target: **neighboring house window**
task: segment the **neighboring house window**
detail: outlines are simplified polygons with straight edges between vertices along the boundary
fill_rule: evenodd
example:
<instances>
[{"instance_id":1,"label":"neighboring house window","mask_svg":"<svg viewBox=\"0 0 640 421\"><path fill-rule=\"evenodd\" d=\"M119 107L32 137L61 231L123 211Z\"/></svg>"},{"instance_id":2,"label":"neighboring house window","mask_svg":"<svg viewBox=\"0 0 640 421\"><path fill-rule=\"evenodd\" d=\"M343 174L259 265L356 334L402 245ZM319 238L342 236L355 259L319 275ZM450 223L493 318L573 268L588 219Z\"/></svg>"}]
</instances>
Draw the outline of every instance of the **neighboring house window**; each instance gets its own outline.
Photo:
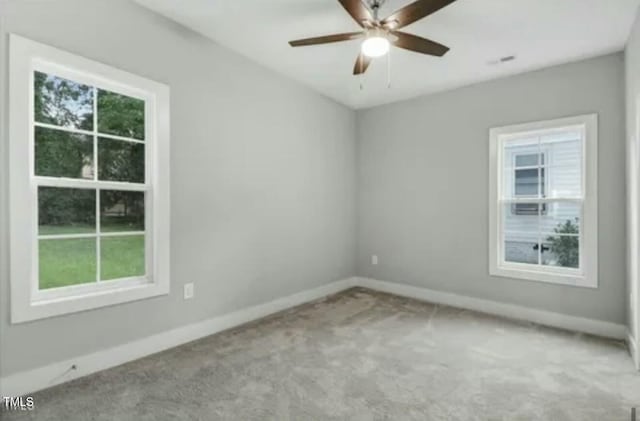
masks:
<instances>
[{"instance_id":1,"label":"neighboring house window","mask_svg":"<svg viewBox=\"0 0 640 421\"><path fill-rule=\"evenodd\" d=\"M165 294L169 292L169 185L168 181L169 137L169 91L167 86L47 46L12 35L10 42L10 138L11 270L12 323L73 312Z\"/></svg>"},{"instance_id":2,"label":"neighboring house window","mask_svg":"<svg viewBox=\"0 0 640 421\"><path fill-rule=\"evenodd\" d=\"M490 271L493 275L597 288L597 115L590 115L570 118L491 129L491 159L490 260Z\"/></svg>"},{"instance_id":3,"label":"neighboring house window","mask_svg":"<svg viewBox=\"0 0 640 421\"><path fill-rule=\"evenodd\" d=\"M546 176L545 178L546 164L545 153L540 153L536 151L535 153L517 153L513 155L514 181L514 197L519 198L537 198L539 195L544 198L546 193ZM517 203L512 205L512 213L519 215L524 215L537 216L540 211L546 213L546 204L528 203Z\"/></svg>"}]
</instances>

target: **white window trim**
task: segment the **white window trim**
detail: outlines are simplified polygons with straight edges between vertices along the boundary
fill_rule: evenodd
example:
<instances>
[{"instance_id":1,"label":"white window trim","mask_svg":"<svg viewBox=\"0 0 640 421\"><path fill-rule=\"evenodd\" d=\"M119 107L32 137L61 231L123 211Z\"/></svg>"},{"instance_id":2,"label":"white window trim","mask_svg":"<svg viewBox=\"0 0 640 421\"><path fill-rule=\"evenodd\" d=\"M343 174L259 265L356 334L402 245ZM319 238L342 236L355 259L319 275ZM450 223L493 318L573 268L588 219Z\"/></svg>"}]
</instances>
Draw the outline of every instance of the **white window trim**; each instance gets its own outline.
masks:
<instances>
[{"instance_id":1,"label":"white window trim","mask_svg":"<svg viewBox=\"0 0 640 421\"><path fill-rule=\"evenodd\" d=\"M490 187L489 256L490 260L489 269L491 275L512 278L575 286L593 288L598 288L598 215L597 180L598 118L596 114L580 116L494 128L490 130ZM584 198L581 224L580 251L581 270L504 262L501 206L502 188L501 174L503 166L503 141L532 132L549 131L572 126L579 127L584 131L583 149L582 188ZM542 199L552 201L555 199Z\"/></svg>"},{"instance_id":2,"label":"white window trim","mask_svg":"<svg viewBox=\"0 0 640 421\"><path fill-rule=\"evenodd\" d=\"M9 133L10 137L9 154L10 249L11 323L18 323L148 298L168 294L170 287L170 241L169 155L170 151L169 102L169 90L167 86L91 60L11 34L10 39ZM146 165L146 180L144 188L147 193L145 211L146 240L144 249L152 256L147 261L147 277L123 279L101 283L87 284L42 291L37 290L37 242L38 235L36 178L33 173L34 157L32 121L33 91L33 73L35 69L43 71L48 70L61 77L145 100ZM47 180L48 184L69 187L89 186L85 180L59 178ZM123 190L140 190L129 183L112 182L112 187Z\"/></svg>"}]
</instances>

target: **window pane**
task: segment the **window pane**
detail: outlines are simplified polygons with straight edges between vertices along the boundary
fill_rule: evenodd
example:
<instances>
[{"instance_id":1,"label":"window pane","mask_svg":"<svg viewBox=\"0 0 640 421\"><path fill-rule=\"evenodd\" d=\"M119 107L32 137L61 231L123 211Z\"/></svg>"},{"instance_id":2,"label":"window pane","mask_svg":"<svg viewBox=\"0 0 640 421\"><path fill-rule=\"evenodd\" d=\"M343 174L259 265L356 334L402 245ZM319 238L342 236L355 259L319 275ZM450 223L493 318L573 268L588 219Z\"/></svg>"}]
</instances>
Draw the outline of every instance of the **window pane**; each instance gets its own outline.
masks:
<instances>
[{"instance_id":1,"label":"window pane","mask_svg":"<svg viewBox=\"0 0 640 421\"><path fill-rule=\"evenodd\" d=\"M99 89L98 92L98 131L102 133L137 139L144 140L145 130L145 118L144 101L142 100L111 92Z\"/></svg>"},{"instance_id":2,"label":"window pane","mask_svg":"<svg viewBox=\"0 0 640 421\"><path fill-rule=\"evenodd\" d=\"M547 211L547 205L544 203L515 203L511 205L511 210L512 215L523 216L537 216L540 214L545 214Z\"/></svg>"},{"instance_id":3,"label":"window pane","mask_svg":"<svg viewBox=\"0 0 640 421\"><path fill-rule=\"evenodd\" d=\"M504 204L502 220L504 232L504 258L506 262L538 264L538 254L537 247L539 236L539 223L538 208L541 204L534 202L529 203L513 204ZM529 211L529 213L523 214L518 212L517 205Z\"/></svg>"},{"instance_id":4,"label":"window pane","mask_svg":"<svg viewBox=\"0 0 640 421\"><path fill-rule=\"evenodd\" d=\"M539 197L539 193L543 197L545 193L545 185L546 171L544 167L546 160L545 154L540 152L540 146L538 143L538 137L533 138L513 139L505 143L503 153L502 184L503 182L502 192L503 198L508 199L519 197Z\"/></svg>"},{"instance_id":5,"label":"window pane","mask_svg":"<svg viewBox=\"0 0 640 421\"><path fill-rule=\"evenodd\" d=\"M145 196L144 192L121 191L109 190L101 190L100 195L100 205L101 211L100 220L102 232L142 231L145 229Z\"/></svg>"},{"instance_id":6,"label":"window pane","mask_svg":"<svg viewBox=\"0 0 640 421\"><path fill-rule=\"evenodd\" d=\"M579 238L575 236L547 236L543 239L545 247L542 254L542 264L548 266L552 266L570 268L580 268L579 253Z\"/></svg>"},{"instance_id":7,"label":"window pane","mask_svg":"<svg viewBox=\"0 0 640 421\"><path fill-rule=\"evenodd\" d=\"M574 234L579 234L580 230L581 204L569 202L551 202L547 204L547 212L542 215L541 220L541 231L545 233Z\"/></svg>"},{"instance_id":8,"label":"window pane","mask_svg":"<svg viewBox=\"0 0 640 421\"><path fill-rule=\"evenodd\" d=\"M532 233L522 232L520 233L506 233L505 236L504 252L505 254L504 258L505 262L532 264L538 264L539 254L537 247L537 233Z\"/></svg>"},{"instance_id":9,"label":"window pane","mask_svg":"<svg viewBox=\"0 0 640 421\"><path fill-rule=\"evenodd\" d=\"M98 157L99 179L107 181L118 181L136 183L145 183L145 144L103 138L99 138L98 149L99 156Z\"/></svg>"},{"instance_id":10,"label":"window pane","mask_svg":"<svg viewBox=\"0 0 640 421\"><path fill-rule=\"evenodd\" d=\"M84 238L82 239L39 240L39 289L44 289L96 282L96 238Z\"/></svg>"},{"instance_id":11,"label":"window pane","mask_svg":"<svg viewBox=\"0 0 640 421\"><path fill-rule=\"evenodd\" d=\"M549 157L549 187L547 197L581 197L582 195L582 135L578 132L570 131L542 137L543 145L548 151Z\"/></svg>"},{"instance_id":12,"label":"window pane","mask_svg":"<svg viewBox=\"0 0 640 421\"><path fill-rule=\"evenodd\" d=\"M506 141L505 145L508 149L519 150L519 153L537 153L539 152L538 148L540 136L536 135L518 134L519 135L510 136Z\"/></svg>"},{"instance_id":13,"label":"window pane","mask_svg":"<svg viewBox=\"0 0 640 421\"><path fill-rule=\"evenodd\" d=\"M93 167L93 141L91 136L40 127L35 127L35 174L39 176L62 177L88 179L93 179L94 174Z\"/></svg>"},{"instance_id":14,"label":"window pane","mask_svg":"<svg viewBox=\"0 0 640 421\"><path fill-rule=\"evenodd\" d=\"M66 79L35 71L34 76L34 118L36 122L78 129L93 130L93 88L89 86L80 84Z\"/></svg>"},{"instance_id":15,"label":"window pane","mask_svg":"<svg viewBox=\"0 0 640 421\"><path fill-rule=\"evenodd\" d=\"M82 189L47 187L38 187L38 203L39 235L91 233L94 233L96 226L96 190Z\"/></svg>"},{"instance_id":16,"label":"window pane","mask_svg":"<svg viewBox=\"0 0 640 421\"><path fill-rule=\"evenodd\" d=\"M101 280L110 280L129 277L142 276L146 275L145 264L145 239L144 235L134 235L132 236L106 237L101 237Z\"/></svg>"},{"instance_id":17,"label":"window pane","mask_svg":"<svg viewBox=\"0 0 640 421\"><path fill-rule=\"evenodd\" d=\"M573 165L565 165L559 166L555 165L547 168L549 176L549 185L547 197L552 198L556 197L561 198L582 198L582 170L580 162Z\"/></svg>"},{"instance_id":18,"label":"window pane","mask_svg":"<svg viewBox=\"0 0 640 421\"><path fill-rule=\"evenodd\" d=\"M518 197L526 196L533 197L538 197L539 190L542 195L544 195L544 181L545 173L544 168L538 169L515 169L515 196Z\"/></svg>"},{"instance_id":19,"label":"window pane","mask_svg":"<svg viewBox=\"0 0 640 421\"><path fill-rule=\"evenodd\" d=\"M516 155L515 163L516 167L523 167L538 166L538 159L540 155L541 154L535 153L533 154L526 154Z\"/></svg>"},{"instance_id":20,"label":"window pane","mask_svg":"<svg viewBox=\"0 0 640 421\"><path fill-rule=\"evenodd\" d=\"M505 232L539 232L539 225L540 219L538 210L540 206L544 212L546 209L546 205L535 202L525 202L517 204L509 203L503 205L503 228Z\"/></svg>"}]
</instances>

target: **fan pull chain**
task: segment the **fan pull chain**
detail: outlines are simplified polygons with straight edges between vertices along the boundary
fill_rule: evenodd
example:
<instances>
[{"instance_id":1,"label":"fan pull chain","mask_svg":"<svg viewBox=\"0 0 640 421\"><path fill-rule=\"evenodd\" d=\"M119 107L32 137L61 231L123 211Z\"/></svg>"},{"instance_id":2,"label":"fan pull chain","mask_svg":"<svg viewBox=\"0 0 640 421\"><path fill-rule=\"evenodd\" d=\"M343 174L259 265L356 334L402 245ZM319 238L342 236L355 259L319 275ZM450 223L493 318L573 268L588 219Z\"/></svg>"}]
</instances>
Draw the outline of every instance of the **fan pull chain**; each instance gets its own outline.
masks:
<instances>
[{"instance_id":1,"label":"fan pull chain","mask_svg":"<svg viewBox=\"0 0 640 421\"><path fill-rule=\"evenodd\" d=\"M389 49L389 51L387 54L387 69L388 73L387 88L390 89L391 87L391 49Z\"/></svg>"},{"instance_id":2,"label":"fan pull chain","mask_svg":"<svg viewBox=\"0 0 640 421\"><path fill-rule=\"evenodd\" d=\"M359 79L360 91L363 91L364 89L364 73L362 70L362 69L364 65L364 58L362 55L362 57L359 61L360 72Z\"/></svg>"}]
</instances>

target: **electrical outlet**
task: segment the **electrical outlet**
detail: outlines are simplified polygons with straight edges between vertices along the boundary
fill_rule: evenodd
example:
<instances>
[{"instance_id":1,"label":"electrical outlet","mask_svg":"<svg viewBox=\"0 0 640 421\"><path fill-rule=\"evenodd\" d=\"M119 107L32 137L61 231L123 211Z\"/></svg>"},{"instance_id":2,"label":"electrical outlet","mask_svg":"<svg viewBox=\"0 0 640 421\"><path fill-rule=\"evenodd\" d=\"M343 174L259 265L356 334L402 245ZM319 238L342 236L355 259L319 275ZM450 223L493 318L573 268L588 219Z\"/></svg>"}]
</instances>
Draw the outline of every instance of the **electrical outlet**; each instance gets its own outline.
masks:
<instances>
[{"instance_id":1,"label":"electrical outlet","mask_svg":"<svg viewBox=\"0 0 640 421\"><path fill-rule=\"evenodd\" d=\"M184 284L184 299L190 299L194 297L194 284L192 283L186 283L188 284Z\"/></svg>"},{"instance_id":2,"label":"electrical outlet","mask_svg":"<svg viewBox=\"0 0 640 421\"><path fill-rule=\"evenodd\" d=\"M378 263L378 256L376 255L372 255L371 258L371 264L373 265L377 265Z\"/></svg>"}]
</instances>

